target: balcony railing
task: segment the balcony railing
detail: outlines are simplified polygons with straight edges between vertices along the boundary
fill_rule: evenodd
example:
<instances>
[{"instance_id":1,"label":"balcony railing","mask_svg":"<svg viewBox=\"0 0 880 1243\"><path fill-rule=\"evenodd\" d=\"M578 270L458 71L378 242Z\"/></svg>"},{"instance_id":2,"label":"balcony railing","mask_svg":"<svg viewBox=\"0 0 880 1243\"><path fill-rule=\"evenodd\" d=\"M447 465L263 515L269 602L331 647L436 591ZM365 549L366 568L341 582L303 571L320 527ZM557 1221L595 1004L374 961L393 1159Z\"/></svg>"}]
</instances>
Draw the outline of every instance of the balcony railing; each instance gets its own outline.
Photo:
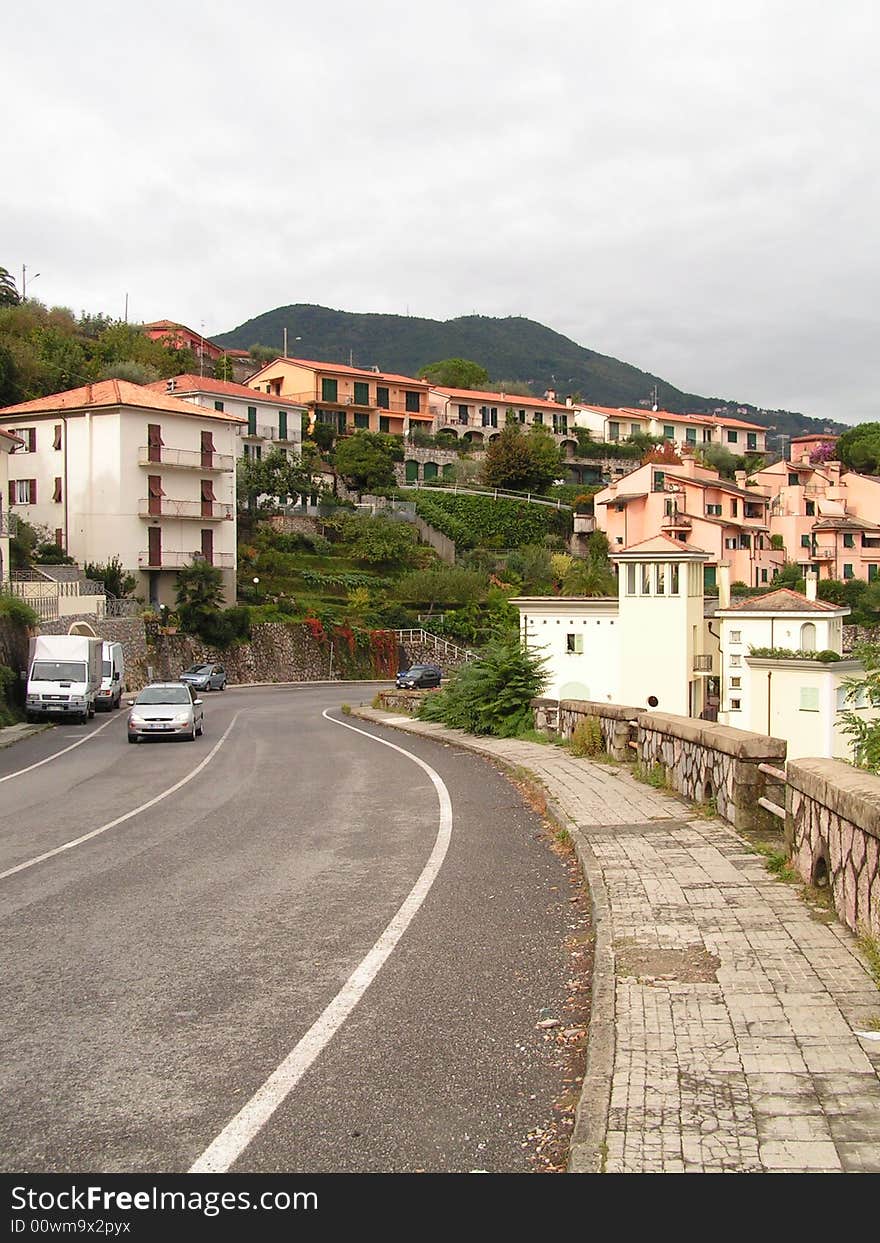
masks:
<instances>
[{"instance_id":1,"label":"balcony railing","mask_svg":"<svg viewBox=\"0 0 880 1243\"><path fill-rule=\"evenodd\" d=\"M0 537L15 538L18 528L18 516L7 512L2 512L0 515Z\"/></svg>"},{"instance_id":2,"label":"balcony railing","mask_svg":"<svg viewBox=\"0 0 880 1243\"><path fill-rule=\"evenodd\" d=\"M358 410L401 415L410 415L427 419L433 417L428 407L426 395L420 394L422 399L417 410L407 409L405 399L389 398L387 404L379 405L375 394L369 394L367 402L356 401L353 394L342 393L336 398L326 398L319 392L309 391L304 393L292 394L285 394L277 400L300 405L318 405L324 407L328 406L342 409L351 407Z\"/></svg>"},{"instance_id":3,"label":"balcony railing","mask_svg":"<svg viewBox=\"0 0 880 1243\"><path fill-rule=\"evenodd\" d=\"M818 560L831 560L835 558L837 549L833 546L818 546L811 550L811 559Z\"/></svg>"},{"instance_id":4,"label":"balcony railing","mask_svg":"<svg viewBox=\"0 0 880 1243\"><path fill-rule=\"evenodd\" d=\"M151 559L151 555L148 551L138 552L138 566L143 569L180 569L189 567L196 563L209 560L199 551L187 552L161 550L156 560ZM214 552L209 563L221 568L234 568L235 562L234 554L226 552Z\"/></svg>"},{"instance_id":5,"label":"balcony railing","mask_svg":"<svg viewBox=\"0 0 880 1243\"><path fill-rule=\"evenodd\" d=\"M278 439L277 431L277 427L272 425L260 424L255 424L253 430L250 430L248 426L244 425L237 426L236 431L237 436L241 438L259 438L267 440L273 440Z\"/></svg>"},{"instance_id":6,"label":"balcony railing","mask_svg":"<svg viewBox=\"0 0 880 1243\"><path fill-rule=\"evenodd\" d=\"M141 518L169 517L194 520L217 521L231 520L234 512L233 505L214 501L206 502L195 500L180 500L163 496L151 500L144 498L138 501L138 513Z\"/></svg>"},{"instance_id":7,"label":"balcony railing","mask_svg":"<svg viewBox=\"0 0 880 1243\"><path fill-rule=\"evenodd\" d=\"M713 667L713 659L712 655L695 655L693 659L693 672L697 672L712 673Z\"/></svg>"},{"instance_id":8,"label":"balcony railing","mask_svg":"<svg viewBox=\"0 0 880 1243\"><path fill-rule=\"evenodd\" d=\"M197 470L205 472L233 471L235 467L234 456L213 452L205 455L199 450L187 450L171 448L163 445L157 450L144 445L138 448L138 461L141 466L154 467L159 465Z\"/></svg>"},{"instance_id":9,"label":"balcony railing","mask_svg":"<svg viewBox=\"0 0 880 1243\"><path fill-rule=\"evenodd\" d=\"M692 519L682 514L672 514L664 517L661 522L661 529L690 529L692 526Z\"/></svg>"}]
</instances>

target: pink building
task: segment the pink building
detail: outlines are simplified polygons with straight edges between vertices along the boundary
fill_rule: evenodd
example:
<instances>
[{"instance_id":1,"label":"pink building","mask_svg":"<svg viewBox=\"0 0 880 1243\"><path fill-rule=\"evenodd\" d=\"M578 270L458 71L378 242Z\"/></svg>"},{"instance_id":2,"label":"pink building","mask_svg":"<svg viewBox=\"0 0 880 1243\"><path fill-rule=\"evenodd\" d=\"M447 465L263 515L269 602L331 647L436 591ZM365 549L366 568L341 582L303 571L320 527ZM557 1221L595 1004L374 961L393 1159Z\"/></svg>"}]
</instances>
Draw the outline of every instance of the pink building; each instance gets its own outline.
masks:
<instances>
[{"instance_id":1,"label":"pink building","mask_svg":"<svg viewBox=\"0 0 880 1243\"><path fill-rule=\"evenodd\" d=\"M612 558L616 551L662 534L710 554L704 569L705 589L710 590L715 586L717 565L724 560L731 563L731 578L755 588L769 584L785 556L770 549L769 498L758 489L749 489L721 478L716 470L699 465L684 449L681 464L646 463L595 495L596 526L607 534Z\"/></svg>"}]
</instances>

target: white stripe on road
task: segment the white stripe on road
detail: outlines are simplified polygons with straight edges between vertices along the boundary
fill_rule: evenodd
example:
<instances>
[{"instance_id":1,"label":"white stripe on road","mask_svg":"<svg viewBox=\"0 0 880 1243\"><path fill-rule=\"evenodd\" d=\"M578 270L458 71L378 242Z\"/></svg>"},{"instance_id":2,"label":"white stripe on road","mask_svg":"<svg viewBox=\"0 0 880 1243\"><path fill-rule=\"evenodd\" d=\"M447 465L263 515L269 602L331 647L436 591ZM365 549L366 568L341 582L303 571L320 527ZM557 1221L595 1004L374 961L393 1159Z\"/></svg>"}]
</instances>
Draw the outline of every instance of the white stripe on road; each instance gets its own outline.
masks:
<instances>
[{"instance_id":1,"label":"white stripe on road","mask_svg":"<svg viewBox=\"0 0 880 1243\"><path fill-rule=\"evenodd\" d=\"M31 771L58 758L59 757L91 740L110 725L120 718L112 716L109 720L69 746L58 751L47 757L24 768L0 777L0 784Z\"/></svg>"},{"instance_id":2,"label":"white stripe on road","mask_svg":"<svg viewBox=\"0 0 880 1243\"><path fill-rule=\"evenodd\" d=\"M321 714L329 720L394 750L412 761L428 775L436 790L440 808L439 827L432 852L413 888L372 948L324 1011L272 1074L190 1167L189 1173L222 1173L227 1171L277 1110L349 1016L400 940L423 903L439 872L450 844L452 827L452 804L447 788L437 772L412 752L366 731L329 716L326 710Z\"/></svg>"},{"instance_id":3,"label":"white stripe on road","mask_svg":"<svg viewBox=\"0 0 880 1243\"><path fill-rule=\"evenodd\" d=\"M28 869L55 856L72 849L108 831L133 818L164 800L190 782L209 764L225 742L241 712L236 712L224 733L206 757L186 776L153 798L119 817L81 836L44 853L19 864L0 873L0 881Z\"/></svg>"}]
</instances>

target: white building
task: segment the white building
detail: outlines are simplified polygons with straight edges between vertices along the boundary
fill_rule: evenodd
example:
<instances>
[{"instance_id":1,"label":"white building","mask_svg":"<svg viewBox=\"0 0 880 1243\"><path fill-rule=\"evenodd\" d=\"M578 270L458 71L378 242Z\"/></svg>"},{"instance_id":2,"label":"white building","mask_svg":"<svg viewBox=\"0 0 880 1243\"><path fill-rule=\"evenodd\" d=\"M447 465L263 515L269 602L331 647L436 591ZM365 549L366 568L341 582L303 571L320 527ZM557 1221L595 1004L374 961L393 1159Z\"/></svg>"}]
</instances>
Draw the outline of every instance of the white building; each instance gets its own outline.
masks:
<instances>
[{"instance_id":1,"label":"white building","mask_svg":"<svg viewBox=\"0 0 880 1243\"><path fill-rule=\"evenodd\" d=\"M121 380L110 380L0 409L0 426L15 433L25 444L10 456L8 495L16 515L42 528L81 565L105 562L115 556L138 580L137 594L154 604L174 605L177 571L201 559L222 569L226 602L235 601L236 563L235 453L240 415L204 407Z\"/></svg>"},{"instance_id":2,"label":"white building","mask_svg":"<svg viewBox=\"0 0 880 1243\"><path fill-rule=\"evenodd\" d=\"M247 386L210 377L182 374L172 378L155 382L146 386L156 392L164 393L218 412L236 415L241 421L236 427L235 456L259 459L273 449L282 449L290 456L300 456L302 444L302 416L307 413L306 406L283 401Z\"/></svg>"},{"instance_id":3,"label":"white building","mask_svg":"<svg viewBox=\"0 0 880 1243\"><path fill-rule=\"evenodd\" d=\"M13 493L9 486L8 480L9 476L8 469L9 455L22 446L22 441L11 433L0 429L0 584L10 581L10 554L9 541L14 532L15 518L8 507L8 502L12 499Z\"/></svg>"}]
</instances>

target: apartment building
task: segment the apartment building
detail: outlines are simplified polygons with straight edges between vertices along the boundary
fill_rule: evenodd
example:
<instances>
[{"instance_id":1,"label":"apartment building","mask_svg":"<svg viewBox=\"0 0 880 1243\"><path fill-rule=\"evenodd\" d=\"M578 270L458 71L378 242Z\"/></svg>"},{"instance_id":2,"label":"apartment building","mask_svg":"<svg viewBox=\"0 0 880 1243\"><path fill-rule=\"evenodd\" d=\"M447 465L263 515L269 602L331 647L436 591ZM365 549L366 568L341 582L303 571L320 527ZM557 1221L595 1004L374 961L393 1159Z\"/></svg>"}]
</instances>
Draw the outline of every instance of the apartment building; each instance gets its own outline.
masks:
<instances>
[{"instance_id":1,"label":"apartment building","mask_svg":"<svg viewBox=\"0 0 880 1243\"><path fill-rule=\"evenodd\" d=\"M494 438L506 424L514 423L526 430L538 425L555 435L560 444L573 452L577 445L573 407L547 398L536 398L491 391L461 389L442 386L432 386L430 392L430 407L436 431L452 432L458 438L480 445Z\"/></svg>"},{"instance_id":2,"label":"apartment building","mask_svg":"<svg viewBox=\"0 0 880 1243\"><path fill-rule=\"evenodd\" d=\"M307 413L305 406L281 402L245 385L183 373L168 380L161 380L146 386L154 391L165 393L219 413L232 413L242 420L236 427L236 457L259 459L273 449L282 449L290 456L300 456L302 443L302 416Z\"/></svg>"},{"instance_id":3,"label":"apartment building","mask_svg":"<svg viewBox=\"0 0 880 1243\"><path fill-rule=\"evenodd\" d=\"M0 584L10 581L10 553L9 542L15 531L16 518L7 505L11 495L9 487L9 473L8 469L9 455L19 448L23 447L23 441L8 431L0 429Z\"/></svg>"},{"instance_id":4,"label":"apartment building","mask_svg":"<svg viewBox=\"0 0 880 1243\"><path fill-rule=\"evenodd\" d=\"M115 555L138 580L137 594L155 605L174 606L177 571L201 559L222 569L226 602L234 603L236 584L235 430L247 420L232 412L206 408L170 394L120 380L109 380L0 409L0 427L20 438L22 446L9 456L8 500L15 515L43 528L81 565L106 562Z\"/></svg>"},{"instance_id":5,"label":"apartment building","mask_svg":"<svg viewBox=\"0 0 880 1243\"><path fill-rule=\"evenodd\" d=\"M328 362L280 357L259 370L247 380L247 387L306 409L312 424L317 422L329 425L340 435L360 430L405 435L418 428L431 432L432 418L428 402L429 386L427 381L380 371L378 367L365 369Z\"/></svg>"},{"instance_id":6,"label":"apartment building","mask_svg":"<svg viewBox=\"0 0 880 1243\"><path fill-rule=\"evenodd\" d=\"M769 498L758 489L749 489L721 478L718 471L698 464L692 453L683 448L680 466L647 462L598 492L594 499L596 526L607 534L611 553L659 535L671 536L682 545L701 549L708 553L704 570L706 591L714 589L717 568L722 561L730 561L733 578L755 588L769 584L784 561L784 553L771 549L769 521Z\"/></svg>"},{"instance_id":7,"label":"apartment building","mask_svg":"<svg viewBox=\"0 0 880 1243\"><path fill-rule=\"evenodd\" d=\"M696 450L707 445L721 445L735 455L758 454L766 452L766 428L730 416L712 415L687 415L636 408L611 408L580 403L572 405L575 424L589 430L594 440L610 442L623 441L640 434L665 440L678 449Z\"/></svg>"}]
</instances>

